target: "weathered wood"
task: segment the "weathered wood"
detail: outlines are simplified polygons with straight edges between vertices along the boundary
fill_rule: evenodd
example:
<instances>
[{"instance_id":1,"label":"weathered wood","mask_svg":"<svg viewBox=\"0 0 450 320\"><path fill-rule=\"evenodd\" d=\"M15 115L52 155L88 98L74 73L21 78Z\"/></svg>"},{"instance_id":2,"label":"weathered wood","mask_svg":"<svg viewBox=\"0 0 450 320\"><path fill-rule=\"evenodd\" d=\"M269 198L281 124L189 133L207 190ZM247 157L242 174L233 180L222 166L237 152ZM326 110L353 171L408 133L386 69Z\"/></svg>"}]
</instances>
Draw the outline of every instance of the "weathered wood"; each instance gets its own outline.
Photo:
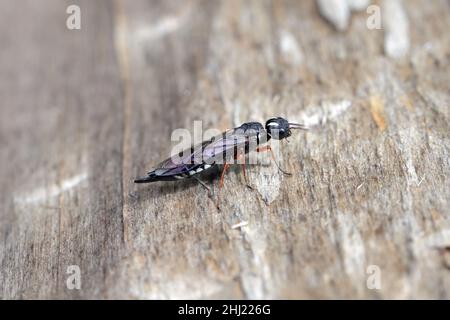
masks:
<instances>
[{"instance_id":1,"label":"weathered wood","mask_svg":"<svg viewBox=\"0 0 450 320\"><path fill-rule=\"evenodd\" d=\"M1 77L0 140L3 148L0 154L0 298L450 298L450 224L450 157L450 82L449 1L413 0L399 3L408 18L410 49L404 57L395 58L386 56L385 31L366 29L366 12L353 12L346 31L338 31L322 17L314 1L117 1L74 1L82 10L82 29L70 31L65 28L67 1L2 1L0 9ZM255 190L247 190L238 167L228 173L219 212L204 190L196 181L134 185L132 180L171 153L170 132L181 127L192 129L194 120L201 120L204 128L226 129L250 120L262 121L276 114L312 125L312 131L297 133L282 148L281 165L295 174L292 178L280 175L274 165L252 166L247 171ZM67 266L78 265L81 271L82 290L67 289ZM374 264L381 272L381 290L367 288L368 271Z\"/></svg>"}]
</instances>

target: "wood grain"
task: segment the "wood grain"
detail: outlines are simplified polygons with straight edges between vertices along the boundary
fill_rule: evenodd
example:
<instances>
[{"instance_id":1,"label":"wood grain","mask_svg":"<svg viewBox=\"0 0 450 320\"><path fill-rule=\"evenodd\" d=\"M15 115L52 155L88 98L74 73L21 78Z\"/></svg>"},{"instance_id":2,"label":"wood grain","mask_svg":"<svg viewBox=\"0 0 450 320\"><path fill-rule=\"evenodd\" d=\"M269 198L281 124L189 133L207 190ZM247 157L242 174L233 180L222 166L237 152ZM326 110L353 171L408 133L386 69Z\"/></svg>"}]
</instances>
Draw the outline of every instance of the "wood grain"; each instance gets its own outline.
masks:
<instances>
[{"instance_id":1,"label":"wood grain","mask_svg":"<svg viewBox=\"0 0 450 320\"><path fill-rule=\"evenodd\" d=\"M384 55L384 30L367 30L365 11L353 13L347 30L339 32L320 16L316 2L287 0L259 1L122 1L9 1L2 1L0 13L1 73L0 152L0 297L4 299L91 298L157 299L172 298L450 298L450 159L450 41L450 2L417 0L400 2L409 20L410 49L406 57L395 59ZM312 125L312 130L298 133L282 146L281 165L295 175L288 177L279 174L274 164L249 167L248 174L255 190L246 188L240 168L230 170L222 193L221 210L217 210L202 186L193 181L136 185L131 181L171 153L171 132L178 128L192 129L194 121L200 120L204 129L213 128L223 130L248 121L262 121L277 115ZM65 27L67 5L79 4L82 14L82 30L69 30ZM67 266L78 265L81 271L81 291L66 288ZM381 289L367 288L368 268L374 265L381 271ZM217 187L218 181L213 173L206 182Z\"/></svg>"}]
</instances>

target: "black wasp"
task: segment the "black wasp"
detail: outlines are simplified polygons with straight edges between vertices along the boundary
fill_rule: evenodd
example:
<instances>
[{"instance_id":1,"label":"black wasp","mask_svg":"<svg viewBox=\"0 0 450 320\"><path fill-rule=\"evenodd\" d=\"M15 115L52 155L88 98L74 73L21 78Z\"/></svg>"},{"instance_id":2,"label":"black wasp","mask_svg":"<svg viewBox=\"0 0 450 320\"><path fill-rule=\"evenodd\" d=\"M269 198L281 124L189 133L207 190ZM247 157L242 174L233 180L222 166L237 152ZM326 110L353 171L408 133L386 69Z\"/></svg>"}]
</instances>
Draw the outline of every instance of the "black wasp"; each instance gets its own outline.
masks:
<instances>
[{"instance_id":1,"label":"black wasp","mask_svg":"<svg viewBox=\"0 0 450 320\"><path fill-rule=\"evenodd\" d=\"M181 152L162 162L158 165L144 177L137 178L134 183L146 183L158 181L173 181L188 178L194 178L206 188L210 191L209 187L195 176L199 173L222 164L223 168L219 185L219 191L223 184L224 175L230 164L252 151L262 152L265 151L270 151L273 159L279 170L286 174L288 174L279 167L277 163L272 150L269 145L261 146L266 143L271 139L281 140L291 136L291 129L307 129L305 125L294 123L290 123L285 119L281 117L268 119L264 126L258 122L247 122L236 128L224 132L220 135L212 138ZM245 161L239 164L243 165L243 172L246 180L245 165Z\"/></svg>"}]
</instances>

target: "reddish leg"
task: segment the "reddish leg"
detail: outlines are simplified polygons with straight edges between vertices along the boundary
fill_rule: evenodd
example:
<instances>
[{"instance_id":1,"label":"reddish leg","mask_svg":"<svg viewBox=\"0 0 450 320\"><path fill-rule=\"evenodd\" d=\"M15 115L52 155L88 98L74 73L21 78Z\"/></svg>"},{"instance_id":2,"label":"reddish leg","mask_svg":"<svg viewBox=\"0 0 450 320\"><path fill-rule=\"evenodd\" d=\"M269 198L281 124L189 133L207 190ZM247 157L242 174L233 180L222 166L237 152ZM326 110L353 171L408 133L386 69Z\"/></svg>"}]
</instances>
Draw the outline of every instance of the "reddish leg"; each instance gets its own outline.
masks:
<instances>
[{"instance_id":1,"label":"reddish leg","mask_svg":"<svg viewBox=\"0 0 450 320\"><path fill-rule=\"evenodd\" d=\"M222 171L217 194L217 200L216 207L220 210L219 204L220 198L220 193L222 186L223 188L225 174L227 169L228 169L229 165L230 164L225 163Z\"/></svg>"},{"instance_id":2,"label":"reddish leg","mask_svg":"<svg viewBox=\"0 0 450 320\"><path fill-rule=\"evenodd\" d=\"M292 175L292 174L283 170L279 165L276 160L275 155L271 147L267 145L268 146L259 147L255 150L259 153L261 152L265 152L269 151L271 152L271 156L274 162L280 171L284 174L288 175Z\"/></svg>"},{"instance_id":3,"label":"reddish leg","mask_svg":"<svg viewBox=\"0 0 450 320\"><path fill-rule=\"evenodd\" d=\"M212 198L214 194L214 191L209 187L202 181L198 178L195 176L192 177L199 182L203 187L207 189L208 193L208 197Z\"/></svg>"},{"instance_id":4,"label":"reddish leg","mask_svg":"<svg viewBox=\"0 0 450 320\"><path fill-rule=\"evenodd\" d=\"M246 163L244 162L244 163L240 165L242 165L244 178L246 185L249 189L253 190L253 188L250 184L246 174Z\"/></svg>"},{"instance_id":5,"label":"reddish leg","mask_svg":"<svg viewBox=\"0 0 450 320\"><path fill-rule=\"evenodd\" d=\"M239 155L235 157L235 159L236 161L242 159L244 156L244 160L243 163L236 163L242 166L244 178L246 185L248 188L253 190L253 188L250 184L247 177L246 173L246 169L245 154L239 154Z\"/></svg>"},{"instance_id":6,"label":"reddish leg","mask_svg":"<svg viewBox=\"0 0 450 320\"><path fill-rule=\"evenodd\" d=\"M223 172L222 170L219 186L219 191L223 186L224 182L224 178L227 168L228 170L229 164L225 163L223 168Z\"/></svg>"}]
</instances>

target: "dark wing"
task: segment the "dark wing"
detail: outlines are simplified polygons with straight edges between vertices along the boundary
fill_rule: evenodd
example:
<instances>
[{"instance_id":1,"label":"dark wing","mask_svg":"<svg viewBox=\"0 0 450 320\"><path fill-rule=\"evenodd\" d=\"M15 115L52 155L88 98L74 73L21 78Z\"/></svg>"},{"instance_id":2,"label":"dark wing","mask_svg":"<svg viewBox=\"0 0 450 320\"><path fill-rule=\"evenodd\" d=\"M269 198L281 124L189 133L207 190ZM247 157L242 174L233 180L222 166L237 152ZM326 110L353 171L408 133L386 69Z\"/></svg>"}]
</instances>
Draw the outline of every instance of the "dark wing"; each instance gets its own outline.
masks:
<instances>
[{"instance_id":1,"label":"dark wing","mask_svg":"<svg viewBox=\"0 0 450 320\"><path fill-rule=\"evenodd\" d=\"M204 164L223 164L231 159L236 159L238 155L241 155L255 149L259 144L267 141L267 137L266 132L261 124L256 122L249 122L231 130L226 131L220 135L214 137L192 148L182 152L182 163L187 165Z\"/></svg>"},{"instance_id":2,"label":"dark wing","mask_svg":"<svg viewBox=\"0 0 450 320\"><path fill-rule=\"evenodd\" d=\"M261 143L265 142L267 138L264 130L252 128L244 130L242 126L227 132L221 136L214 138L204 149L202 153L204 162L210 164L223 164L237 158L237 157L255 149Z\"/></svg>"},{"instance_id":3,"label":"dark wing","mask_svg":"<svg viewBox=\"0 0 450 320\"><path fill-rule=\"evenodd\" d=\"M154 170L149 172L147 177L134 181L137 182L149 182L159 180L168 180L176 176L186 175L206 164L212 165L217 164L222 164L240 154L246 153L256 148L260 141L265 140L265 132L261 124L257 123L246 123L239 127L225 132L221 134L183 151L178 154L173 156L158 164Z\"/></svg>"}]
</instances>

